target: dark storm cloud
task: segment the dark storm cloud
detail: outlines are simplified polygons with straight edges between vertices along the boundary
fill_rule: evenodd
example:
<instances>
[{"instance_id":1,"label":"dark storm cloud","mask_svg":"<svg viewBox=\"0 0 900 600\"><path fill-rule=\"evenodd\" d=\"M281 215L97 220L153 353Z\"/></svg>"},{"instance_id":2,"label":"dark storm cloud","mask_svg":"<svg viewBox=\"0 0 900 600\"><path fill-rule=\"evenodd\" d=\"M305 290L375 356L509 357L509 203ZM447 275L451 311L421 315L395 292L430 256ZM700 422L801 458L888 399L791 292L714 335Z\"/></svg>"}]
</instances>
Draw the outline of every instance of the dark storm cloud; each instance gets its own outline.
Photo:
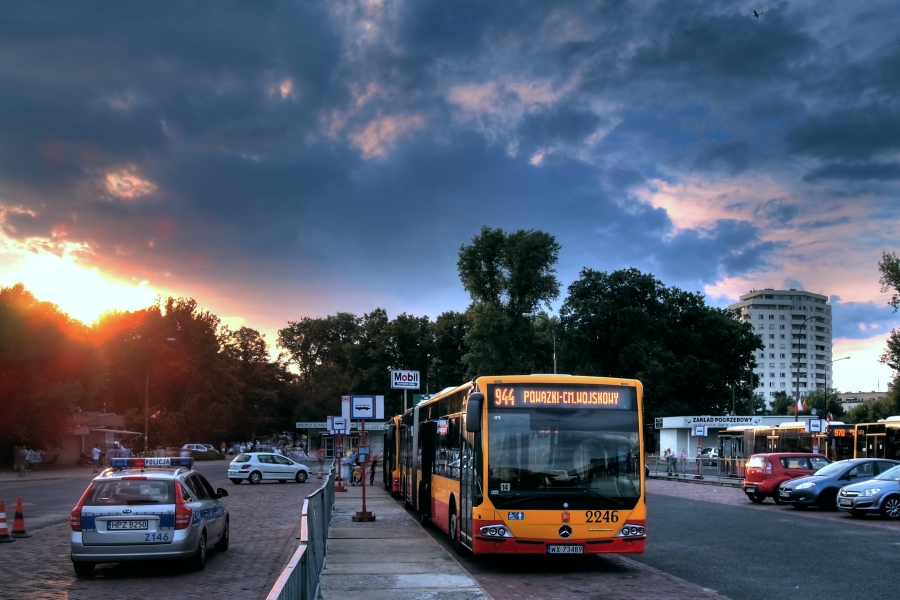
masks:
<instances>
[{"instance_id":1,"label":"dark storm cloud","mask_svg":"<svg viewBox=\"0 0 900 600\"><path fill-rule=\"evenodd\" d=\"M764 227L793 227L802 200L771 199L755 216L761 222L719 220L710 227L675 231L666 211L634 199L655 178L752 176L773 165L788 170L790 181L835 181L834 198L853 180L895 181L892 162L880 156L896 150L897 129L891 91L896 88L897 54L879 46L869 62L828 38L841 31L808 5L779 2L756 20L741 3L670 2L359 2L335 2L87 4L15 4L5 7L0 32L0 205L8 208L2 230L17 241L53 237L89 245L101 265L157 281L161 273L210 287L218 281L250 281L303 303L332 289L365 289L365 302L378 295L410 303L430 301L430 290L456 287L455 254L482 226L547 230L563 244L559 274L564 281L585 266L606 269L635 265L689 290L765 269L782 246L764 241ZM415 274L416 288L397 291L397 265ZM857 115L853 86L867 91L869 111ZM893 14L886 4L860 16L868 23ZM825 164L791 167L796 155ZM823 219L811 227L831 228L842 221Z\"/></svg>"},{"instance_id":2,"label":"dark storm cloud","mask_svg":"<svg viewBox=\"0 0 900 600\"><path fill-rule=\"evenodd\" d=\"M900 327L900 316L889 306L883 306L872 303L841 302L839 297L833 296L831 300L835 338L864 339L879 335L885 335L894 328Z\"/></svg>"},{"instance_id":3,"label":"dark storm cloud","mask_svg":"<svg viewBox=\"0 0 900 600\"><path fill-rule=\"evenodd\" d=\"M900 180L900 164L896 163L875 162L846 164L842 163L831 163L815 169L804 175L803 180L809 182L816 182L826 180L841 180L862 181L866 180L885 181L893 181Z\"/></svg>"},{"instance_id":4,"label":"dark storm cloud","mask_svg":"<svg viewBox=\"0 0 900 600\"><path fill-rule=\"evenodd\" d=\"M725 276L738 277L765 266L769 257L780 244L761 240L759 229L749 222L730 220L720 220L709 230L685 230L678 233L661 248L656 260L664 272L681 281L694 281L697 287L714 283Z\"/></svg>"}]
</instances>

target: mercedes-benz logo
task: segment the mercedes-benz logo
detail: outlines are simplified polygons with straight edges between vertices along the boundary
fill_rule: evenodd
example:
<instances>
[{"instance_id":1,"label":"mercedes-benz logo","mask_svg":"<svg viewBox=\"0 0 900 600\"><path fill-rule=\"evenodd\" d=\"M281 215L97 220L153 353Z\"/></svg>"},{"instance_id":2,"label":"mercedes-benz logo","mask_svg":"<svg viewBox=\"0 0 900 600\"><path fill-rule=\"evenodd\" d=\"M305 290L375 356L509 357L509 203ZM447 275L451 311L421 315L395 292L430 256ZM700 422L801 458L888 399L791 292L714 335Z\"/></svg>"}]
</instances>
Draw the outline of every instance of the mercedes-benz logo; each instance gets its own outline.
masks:
<instances>
[{"instance_id":1,"label":"mercedes-benz logo","mask_svg":"<svg viewBox=\"0 0 900 600\"><path fill-rule=\"evenodd\" d=\"M570 526L564 525L559 528L559 536L565 539L569 538L572 534L572 530Z\"/></svg>"}]
</instances>

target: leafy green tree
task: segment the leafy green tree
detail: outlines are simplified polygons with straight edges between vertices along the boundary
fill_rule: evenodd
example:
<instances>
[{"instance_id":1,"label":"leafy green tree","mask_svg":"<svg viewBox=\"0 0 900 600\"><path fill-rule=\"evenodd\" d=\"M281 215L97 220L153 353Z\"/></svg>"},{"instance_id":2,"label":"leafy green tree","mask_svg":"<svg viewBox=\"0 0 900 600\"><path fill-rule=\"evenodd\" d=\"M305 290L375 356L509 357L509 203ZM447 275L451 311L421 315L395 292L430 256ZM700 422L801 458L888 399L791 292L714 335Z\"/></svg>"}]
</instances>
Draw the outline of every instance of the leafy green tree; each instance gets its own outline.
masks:
<instances>
[{"instance_id":1,"label":"leafy green tree","mask_svg":"<svg viewBox=\"0 0 900 600\"><path fill-rule=\"evenodd\" d=\"M895 383L889 386L888 390L883 398L862 403L850 410L844 415L843 420L850 423L867 423L876 422L881 419L900 414L900 389Z\"/></svg>"},{"instance_id":2,"label":"leafy green tree","mask_svg":"<svg viewBox=\"0 0 900 600\"><path fill-rule=\"evenodd\" d=\"M19 283L9 287L0 288L0 416L0 438L5 446L0 450L5 460L16 443L45 449L48 453L58 445L77 406L86 405L93 401L102 383L101 360L90 342L88 328L59 310L55 304L38 300Z\"/></svg>"},{"instance_id":3,"label":"leafy green tree","mask_svg":"<svg viewBox=\"0 0 900 600\"><path fill-rule=\"evenodd\" d=\"M470 327L468 314L449 311L438 316L434 322L430 324L431 338L433 342L433 349L427 375L432 389L437 390L452 386L460 385L466 381L466 366L462 359L468 351L466 341Z\"/></svg>"},{"instance_id":4,"label":"leafy green tree","mask_svg":"<svg viewBox=\"0 0 900 600\"><path fill-rule=\"evenodd\" d=\"M762 392L752 393L751 408L750 414L755 415L765 415L769 413L765 396Z\"/></svg>"},{"instance_id":5,"label":"leafy green tree","mask_svg":"<svg viewBox=\"0 0 900 600\"><path fill-rule=\"evenodd\" d=\"M878 265L881 272L880 283L882 292L893 292L889 305L893 306L895 313L900 307L900 261L894 252L888 253L883 251L882 260ZM885 351L880 358L880 362L890 367L894 373L895 379L900 373L900 331L893 329L889 335Z\"/></svg>"},{"instance_id":6,"label":"leafy green tree","mask_svg":"<svg viewBox=\"0 0 900 600\"><path fill-rule=\"evenodd\" d=\"M794 399L788 396L786 392L782 391L776 392L772 403L771 410L771 415L793 415L795 411L794 410L796 403Z\"/></svg>"},{"instance_id":7,"label":"leafy green tree","mask_svg":"<svg viewBox=\"0 0 900 600\"><path fill-rule=\"evenodd\" d=\"M560 313L564 333L561 352L567 371L580 374L638 378L644 385L647 417L686 414L724 414L731 411L731 388L735 389L735 400L744 403L749 400L756 384L752 371L755 364L754 352L763 346L749 324L740 322L733 311L706 306L702 295L689 293L665 286L653 276L632 268L608 273L585 269L571 286Z\"/></svg>"},{"instance_id":8,"label":"leafy green tree","mask_svg":"<svg viewBox=\"0 0 900 600\"><path fill-rule=\"evenodd\" d=\"M820 418L825 418L829 413L833 416L835 420L839 419L844 415L844 410L840 400L840 396L835 388L822 389L824 390L817 389L809 393L803 398L804 410L799 413L801 415L811 415L814 408L816 411L816 416Z\"/></svg>"},{"instance_id":9,"label":"leafy green tree","mask_svg":"<svg viewBox=\"0 0 900 600\"><path fill-rule=\"evenodd\" d=\"M466 341L468 351L463 358L469 377L490 373L527 374L534 365L534 333L531 323L523 314L532 312L541 306L546 306L559 295L559 283L554 272L560 247L553 236L538 230L521 230L508 234L501 229L495 229L485 226L469 245L463 245L459 250L458 271L463 287L471 296L472 302L467 311L469 325Z\"/></svg>"}]
</instances>

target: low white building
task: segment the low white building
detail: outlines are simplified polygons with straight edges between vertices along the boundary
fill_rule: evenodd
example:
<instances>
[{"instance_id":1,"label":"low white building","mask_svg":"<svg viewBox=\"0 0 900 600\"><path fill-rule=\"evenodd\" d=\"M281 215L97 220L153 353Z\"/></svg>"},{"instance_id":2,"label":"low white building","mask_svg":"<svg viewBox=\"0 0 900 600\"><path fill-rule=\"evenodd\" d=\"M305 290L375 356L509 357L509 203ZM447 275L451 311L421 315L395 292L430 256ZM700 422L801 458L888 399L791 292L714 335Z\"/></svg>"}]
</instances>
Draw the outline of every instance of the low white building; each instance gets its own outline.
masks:
<instances>
[{"instance_id":1,"label":"low white building","mask_svg":"<svg viewBox=\"0 0 900 600\"><path fill-rule=\"evenodd\" d=\"M788 415L766 416L757 415L751 416L710 416L688 416L666 417L655 419L655 428L659 436L659 455L668 447L677 453L686 448L689 457L696 456L697 448L718 448L718 432L729 427L742 426L752 427L757 426L776 426L789 421L794 421L793 417ZM700 437L691 435L694 427L699 425L705 428L704 435ZM807 420L809 416L801 416L801 420Z\"/></svg>"}]
</instances>

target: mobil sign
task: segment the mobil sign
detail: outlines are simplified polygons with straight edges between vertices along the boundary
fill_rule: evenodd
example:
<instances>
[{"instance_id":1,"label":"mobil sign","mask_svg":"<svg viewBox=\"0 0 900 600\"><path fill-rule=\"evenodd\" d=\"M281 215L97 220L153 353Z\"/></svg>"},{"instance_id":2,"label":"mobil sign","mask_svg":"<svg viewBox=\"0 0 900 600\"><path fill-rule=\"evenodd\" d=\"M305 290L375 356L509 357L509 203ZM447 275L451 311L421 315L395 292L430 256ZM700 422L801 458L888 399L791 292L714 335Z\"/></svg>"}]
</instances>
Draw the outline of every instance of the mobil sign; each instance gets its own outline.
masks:
<instances>
[{"instance_id":1,"label":"mobil sign","mask_svg":"<svg viewBox=\"0 0 900 600\"><path fill-rule=\"evenodd\" d=\"M420 375L419 371L399 370L391 370L391 385L392 389L420 389Z\"/></svg>"}]
</instances>

